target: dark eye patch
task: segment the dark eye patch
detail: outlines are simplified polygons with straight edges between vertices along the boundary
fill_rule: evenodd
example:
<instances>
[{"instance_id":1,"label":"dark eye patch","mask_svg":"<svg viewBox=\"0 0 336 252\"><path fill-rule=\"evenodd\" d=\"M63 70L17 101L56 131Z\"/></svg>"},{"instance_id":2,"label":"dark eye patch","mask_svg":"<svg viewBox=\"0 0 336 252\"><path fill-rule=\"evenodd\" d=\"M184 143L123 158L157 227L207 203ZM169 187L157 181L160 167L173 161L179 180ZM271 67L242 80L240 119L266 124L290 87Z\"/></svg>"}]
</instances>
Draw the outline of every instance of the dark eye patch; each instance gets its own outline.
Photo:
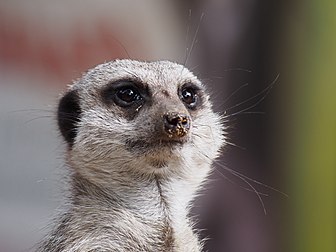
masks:
<instances>
[{"instance_id":1,"label":"dark eye patch","mask_svg":"<svg viewBox=\"0 0 336 252\"><path fill-rule=\"evenodd\" d=\"M144 84L140 82L128 79L123 79L111 83L105 88L103 89L101 94L104 102L108 104L114 103L119 106L125 108L131 107L138 106L144 103L149 96L148 88Z\"/></svg>"},{"instance_id":2,"label":"dark eye patch","mask_svg":"<svg viewBox=\"0 0 336 252\"><path fill-rule=\"evenodd\" d=\"M129 106L133 104L133 103L142 99L142 97L139 92L137 88L135 88L132 86L125 86L116 90L116 99L117 99L120 106Z\"/></svg>"},{"instance_id":3,"label":"dark eye patch","mask_svg":"<svg viewBox=\"0 0 336 252\"><path fill-rule=\"evenodd\" d=\"M204 92L202 87L193 83L186 83L182 85L179 90L179 96L181 100L185 105L188 109L195 110L202 104L202 97Z\"/></svg>"}]
</instances>

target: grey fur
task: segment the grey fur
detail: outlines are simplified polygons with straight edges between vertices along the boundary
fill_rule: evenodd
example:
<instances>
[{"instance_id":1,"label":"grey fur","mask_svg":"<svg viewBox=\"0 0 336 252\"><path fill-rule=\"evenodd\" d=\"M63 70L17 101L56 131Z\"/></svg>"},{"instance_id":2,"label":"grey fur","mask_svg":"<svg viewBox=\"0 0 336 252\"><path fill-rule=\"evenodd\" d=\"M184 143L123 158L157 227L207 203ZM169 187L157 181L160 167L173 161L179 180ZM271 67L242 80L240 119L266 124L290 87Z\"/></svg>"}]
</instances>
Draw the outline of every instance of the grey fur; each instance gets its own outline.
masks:
<instances>
[{"instance_id":1,"label":"grey fur","mask_svg":"<svg viewBox=\"0 0 336 252\"><path fill-rule=\"evenodd\" d=\"M191 72L181 65L166 61L148 63L129 60L117 60L96 66L90 70L71 86L68 92L75 92L78 96L80 115L74 121L76 125L76 134L67 154L67 162L72 172L70 206L68 212L61 217L55 229L40 245L37 251L41 252L114 251L156 251L196 252L202 250L202 244L199 240L188 215L190 204L202 183L209 173L212 162L218 155L220 147L224 144L223 128L220 122L220 117L212 111L211 104L202 84ZM142 83L149 89L150 101L129 112L113 103L107 104L102 101L101 91L116 80L132 79ZM191 119L191 127L184 141L174 142L155 140L162 134L160 126L163 113L176 112L187 114ZM177 90L185 83L193 83L202 89L199 95L202 103L200 107L194 110L188 109L181 100Z\"/></svg>"}]
</instances>

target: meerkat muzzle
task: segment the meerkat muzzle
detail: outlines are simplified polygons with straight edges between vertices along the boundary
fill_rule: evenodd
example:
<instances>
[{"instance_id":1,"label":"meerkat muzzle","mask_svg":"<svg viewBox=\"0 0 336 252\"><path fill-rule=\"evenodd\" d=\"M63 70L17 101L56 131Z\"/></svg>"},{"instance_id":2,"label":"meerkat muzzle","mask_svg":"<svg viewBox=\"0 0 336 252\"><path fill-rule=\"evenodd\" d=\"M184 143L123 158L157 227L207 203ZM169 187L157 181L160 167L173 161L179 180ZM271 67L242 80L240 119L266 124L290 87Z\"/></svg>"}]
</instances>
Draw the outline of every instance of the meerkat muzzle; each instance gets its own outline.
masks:
<instances>
[{"instance_id":1,"label":"meerkat muzzle","mask_svg":"<svg viewBox=\"0 0 336 252\"><path fill-rule=\"evenodd\" d=\"M171 113L168 113L164 114L163 118L164 128L165 132L167 133L169 138L179 138L183 137L187 134L190 129L190 124L191 120L190 117L184 114L180 114L175 112Z\"/></svg>"}]
</instances>

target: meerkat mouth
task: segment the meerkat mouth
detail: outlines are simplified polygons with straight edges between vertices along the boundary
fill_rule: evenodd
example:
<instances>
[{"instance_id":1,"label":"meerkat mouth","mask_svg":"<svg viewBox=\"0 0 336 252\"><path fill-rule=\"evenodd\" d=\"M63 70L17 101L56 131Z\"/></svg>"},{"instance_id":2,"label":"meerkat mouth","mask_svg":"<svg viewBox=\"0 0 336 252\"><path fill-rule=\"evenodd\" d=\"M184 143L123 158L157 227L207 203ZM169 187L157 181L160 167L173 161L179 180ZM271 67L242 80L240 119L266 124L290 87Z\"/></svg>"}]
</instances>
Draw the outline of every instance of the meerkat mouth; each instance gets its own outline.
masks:
<instances>
[{"instance_id":1,"label":"meerkat mouth","mask_svg":"<svg viewBox=\"0 0 336 252\"><path fill-rule=\"evenodd\" d=\"M143 140L128 141L126 144L127 148L133 150L142 150L142 152L144 152L151 151L149 152L156 151L160 152L164 151L177 149L182 148L188 141L187 137L183 139L172 139L168 140L164 139L157 139L153 141Z\"/></svg>"},{"instance_id":2,"label":"meerkat mouth","mask_svg":"<svg viewBox=\"0 0 336 252\"><path fill-rule=\"evenodd\" d=\"M128 141L126 145L130 152L134 155L140 157L144 157L150 166L154 167L156 169L160 169L167 166L172 160L176 160L180 155L181 150L188 141L186 139L182 140L175 140L177 139L167 140L157 139L153 141L143 140Z\"/></svg>"}]
</instances>

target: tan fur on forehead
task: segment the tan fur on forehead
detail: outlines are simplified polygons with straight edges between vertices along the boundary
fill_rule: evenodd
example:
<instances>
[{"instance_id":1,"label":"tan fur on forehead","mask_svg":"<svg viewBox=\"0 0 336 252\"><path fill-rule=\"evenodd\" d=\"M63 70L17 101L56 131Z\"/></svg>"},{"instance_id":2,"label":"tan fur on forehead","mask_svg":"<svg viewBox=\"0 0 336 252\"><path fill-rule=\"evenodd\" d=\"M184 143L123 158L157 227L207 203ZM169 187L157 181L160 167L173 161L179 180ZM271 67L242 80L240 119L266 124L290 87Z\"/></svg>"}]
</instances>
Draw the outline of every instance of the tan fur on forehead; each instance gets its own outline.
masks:
<instances>
[{"instance_id":1,"label":"tan fur on forehead","mask_svg":"<svg viewBox=\"0 0 336 252\"><path fill-rule=\"evenodd\" d=\"M122 78L127 78L136 79L142 82L151 84L155 86L159 85L164 86L175 86L183 84L186 82L194 82L200 85L201 84L195 75L182 65L167 61L143 62L132 60L116 60L110 62L98 65L87 72L79 81L75 83L74 87L79 88L86 88L99 87L115 80Z\"/></svg>"}]
</instances>

